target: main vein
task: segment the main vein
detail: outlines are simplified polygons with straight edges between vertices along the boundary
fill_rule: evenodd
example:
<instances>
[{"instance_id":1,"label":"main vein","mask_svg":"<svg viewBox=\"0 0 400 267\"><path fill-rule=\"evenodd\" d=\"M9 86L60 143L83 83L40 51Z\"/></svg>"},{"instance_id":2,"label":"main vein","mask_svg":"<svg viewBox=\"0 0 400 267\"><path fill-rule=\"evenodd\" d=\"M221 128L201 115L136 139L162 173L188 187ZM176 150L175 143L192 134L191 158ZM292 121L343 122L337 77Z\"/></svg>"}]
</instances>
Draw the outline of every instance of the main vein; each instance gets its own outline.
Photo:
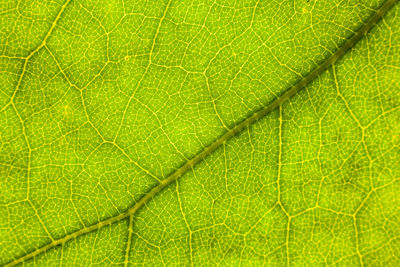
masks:
<instances>
[{"instance_id":1,"label":"main vein","mask_svg":"<svg viewBox=\"0 0 400 267\"><path fill-rule=\"evenodd\" d=\"M317 77L339 59L365 35L386 13L389 10L396 4L397 0L387 0L365 23L365 24L352 35L350 39L346 40L342 46L340 46L336 52L330 56L300 81L271 103L245 119L232 128L188 161L182 166L155 186L130 208L125 212L69 234L62 238L53 241L35 250L20 257L5 265L6 266L13 266L23 262L45 252L50 249L83 235L89 233L133 215L150 200L166 187L178 179L186 172L204 159L224 143L258 120L262 118L289 99Z\"/></svg>"}]
</instances>

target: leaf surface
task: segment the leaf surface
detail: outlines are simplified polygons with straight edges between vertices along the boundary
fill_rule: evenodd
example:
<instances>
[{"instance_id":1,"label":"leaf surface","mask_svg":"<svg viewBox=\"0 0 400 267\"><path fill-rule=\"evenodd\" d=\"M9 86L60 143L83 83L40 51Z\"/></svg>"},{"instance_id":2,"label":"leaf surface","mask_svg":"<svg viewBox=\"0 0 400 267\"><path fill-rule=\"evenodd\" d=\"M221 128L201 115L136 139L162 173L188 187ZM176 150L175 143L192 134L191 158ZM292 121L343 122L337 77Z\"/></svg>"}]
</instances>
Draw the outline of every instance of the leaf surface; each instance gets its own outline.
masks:
<instances>
[{"instance_id":1,"label":"leaf surface","mask_svg":"<svg viewBox=\"0 0 400 267\"><path fill-rule=\"evenodd\" d=\"M65 1L0 1L0 265L7 265L196 265L400 265L400 37L400 8L396 0L319 1L98 1L69 0Z\"/></svg>"}]
</instances>

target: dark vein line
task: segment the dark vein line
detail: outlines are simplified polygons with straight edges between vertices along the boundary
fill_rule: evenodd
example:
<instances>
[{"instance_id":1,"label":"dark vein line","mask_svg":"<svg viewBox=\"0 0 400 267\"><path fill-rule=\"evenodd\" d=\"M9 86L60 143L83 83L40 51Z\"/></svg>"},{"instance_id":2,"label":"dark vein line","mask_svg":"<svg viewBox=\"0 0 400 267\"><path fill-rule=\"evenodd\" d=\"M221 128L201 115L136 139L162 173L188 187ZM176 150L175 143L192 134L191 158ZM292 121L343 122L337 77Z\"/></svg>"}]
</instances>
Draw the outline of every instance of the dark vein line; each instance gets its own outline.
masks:
<instances>
[{"instance_id":1,"label":"dark vein line","mask_svg":"<svg viewBox=\"0 0 400 267\"><path fill-rule=\"evenodd\" d=\"M351 38L346 41L341 47L300 81L271 103L242 121L224 134L211 144L196 155L173 173L167 177L154 187L129 209L125 212L69 234L62 238L53 241L42 247L20 257L5 265L6 266L12 266L21 263L64 243L83 235L94 231L111 224L127 218L134 215L137 211L161 191L179 178L185 173L196 165L231 138L239 133L246 128L265 116L290 98L312 81L333 64L340 58L364 36L385 14L389 10L397 3L397 0L387 0L365 23L362 27L353 34Z\"/></svg>"},{"instance_id":2,"label":"dark vein line","mask_svg":"<svg viewBox=\"0 0 400 267\"><path fill-rule=\"evenodd\" d=\"M124 267L127 267L129 264L129 257L130 253L131 245L133 230L133 215L131 215L129 216L128 233L128 238L125 253L124 263Z\"/></svg>"}]
</instances>

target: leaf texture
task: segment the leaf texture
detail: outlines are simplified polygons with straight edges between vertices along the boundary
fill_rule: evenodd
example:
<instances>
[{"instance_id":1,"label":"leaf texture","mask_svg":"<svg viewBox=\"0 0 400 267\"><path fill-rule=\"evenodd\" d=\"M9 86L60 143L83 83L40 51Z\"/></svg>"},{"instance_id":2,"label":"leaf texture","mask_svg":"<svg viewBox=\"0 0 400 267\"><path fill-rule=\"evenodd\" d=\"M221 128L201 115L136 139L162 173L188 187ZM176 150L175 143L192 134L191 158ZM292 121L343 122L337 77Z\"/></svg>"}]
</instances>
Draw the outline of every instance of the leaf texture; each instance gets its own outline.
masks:
<instances>
[{"instance_id":1,"label":"leaf texture","mask_svg":"<svg viewBox=\"0 0 400 267\"><path fill-rule=\"evenodd\" d=\"M352 265L395 266L400 264L400 8L396 0L376 1L171 1L100 1L69 0L65 1L0 1L0 265L18 265L151 265Z\"/></svg>"}]
</instances>

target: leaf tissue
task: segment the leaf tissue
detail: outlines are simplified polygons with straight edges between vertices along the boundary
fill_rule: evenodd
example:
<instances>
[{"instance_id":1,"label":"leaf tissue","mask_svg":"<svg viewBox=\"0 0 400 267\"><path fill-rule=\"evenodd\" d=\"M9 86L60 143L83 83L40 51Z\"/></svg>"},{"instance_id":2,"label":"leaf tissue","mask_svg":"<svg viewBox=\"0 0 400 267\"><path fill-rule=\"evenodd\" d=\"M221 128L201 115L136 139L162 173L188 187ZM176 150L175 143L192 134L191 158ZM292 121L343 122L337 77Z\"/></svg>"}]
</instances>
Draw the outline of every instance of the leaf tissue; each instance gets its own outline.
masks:
<instances>
[{"instance_id":1,"label":"leaf tissue","mask_svg":"<svg viewBox=\"0 0 400 267\"><path fill-rule=\"evenodd\" d=\"M293 1L235 0L134 0L24 0L20 1L0 0L0 266L57 266L119 265L126 266L260 266L264 265L291 266L400 266L400 6L397 0L303 0Z\"/></svg>"}]
</instances>

